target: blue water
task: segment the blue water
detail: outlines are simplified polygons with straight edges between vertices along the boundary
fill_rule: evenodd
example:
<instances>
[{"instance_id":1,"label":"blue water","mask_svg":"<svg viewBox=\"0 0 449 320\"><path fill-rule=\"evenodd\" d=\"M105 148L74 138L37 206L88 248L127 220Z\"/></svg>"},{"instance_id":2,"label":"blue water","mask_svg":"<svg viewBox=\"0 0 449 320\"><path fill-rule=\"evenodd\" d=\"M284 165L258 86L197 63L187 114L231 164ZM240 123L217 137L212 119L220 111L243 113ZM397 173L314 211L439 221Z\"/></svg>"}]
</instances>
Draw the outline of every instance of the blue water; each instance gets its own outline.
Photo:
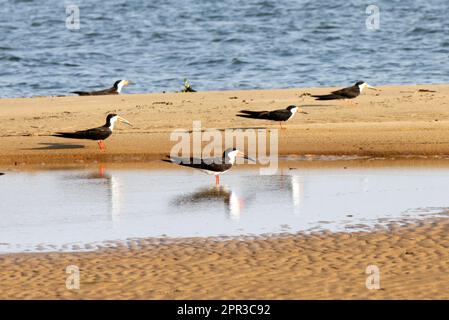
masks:
<instances>
[{"instance_id":1,"label":"blue water","mask_svg":"<svg viewBox=\"0 0 449 320\"><path fill-rule=\"evenodd\" d=\"M301 1L237 0L208 1L142 0L110 0L106 1L80 0L67 1L51 0L0 0L0 97L10 97L44 95L63 95L73 90L109 87L115 80L123 78L136 82L124 91L128 93L156 92L181 90L183 77L187 77L196 90L210 90L345 85L361 79L373 84L438 83L448 82L449 68L449 4L447 0L408 1L393 0L371 1L344 0L331 2L326 0ZM374 3L380 7L380 30L372 31L366 28L366 6ZM78 4L80 9L80 30L66 29L66 4Z\"/></svg>"}]
</instances>

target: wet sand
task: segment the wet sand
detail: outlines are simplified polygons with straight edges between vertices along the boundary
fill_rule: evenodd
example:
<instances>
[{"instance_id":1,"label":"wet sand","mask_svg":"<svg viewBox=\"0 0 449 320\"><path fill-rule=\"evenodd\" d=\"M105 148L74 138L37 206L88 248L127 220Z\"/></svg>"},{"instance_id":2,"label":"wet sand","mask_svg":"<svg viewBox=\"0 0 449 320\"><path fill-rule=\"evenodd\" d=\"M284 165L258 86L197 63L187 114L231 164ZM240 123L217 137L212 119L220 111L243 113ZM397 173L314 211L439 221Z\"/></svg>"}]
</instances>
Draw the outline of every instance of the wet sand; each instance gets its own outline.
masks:
<instances>
[{"instance_id":1,"label":"wet sand","mask_svg":"<svg viewBox=\"0 0 449 320\"><path fill-rule=\"evenodd\" d=\"M192 129L192 120L201 120L203 128L279 128L276 123L236 117L236 113L241 109L260 110L273 110L295 104L302 106L309 115L299 114L286 124L287 130L280 131L279 153L284 155L293 154L303 154L345 155L350 154L378 156L415 155L434 155L449 154L449 85L418 85L414 86L391 86L379 87L380 91L368 90L356 99L349 101L316 101L305 94L317 94L326 93L335 88L305 88L278 90L260 90L184 93L168 93L86 97L71 96L65 97L42 97L19 99L0 99L0 121L2 125L0 136L0 164L18 164L91 162L96 161L123 162L147 161L157 159L168 153L175 142L169 141L170 133L176 128ZM102 125L106 114L116 112L131 121L134 126L119 125L113 135L107 141L107 152L99 152L98 147L94 141L69 140L48 136L57 131L68 131L85 129ZM433 92L421 92L422 88Z\"/></svg>"},{"instance_id":2,"label":"wet sand","mask_svg":"<svg viewBox=\"0 0 449 320\"><path fill-rule=\"evenodd\" d=\"M70 299L292 299L449 299L449 235L449 222L443 220L400 227L392 225L390 231L379 231L371 233L294 235L260 239L215 241L211 238L169 242L156 244L153 240L130 241L128 246L117 249L106 249L100 252L0 255L0 299L41 299L45 298ZM80 290L68 290L65 285L67 275L65 271L68 265L77 265L80 269ZM368 276L365 272L368 265L376 265L380 271L380 289L368 290L365 285Z\"/></svg>"}]
</instances>

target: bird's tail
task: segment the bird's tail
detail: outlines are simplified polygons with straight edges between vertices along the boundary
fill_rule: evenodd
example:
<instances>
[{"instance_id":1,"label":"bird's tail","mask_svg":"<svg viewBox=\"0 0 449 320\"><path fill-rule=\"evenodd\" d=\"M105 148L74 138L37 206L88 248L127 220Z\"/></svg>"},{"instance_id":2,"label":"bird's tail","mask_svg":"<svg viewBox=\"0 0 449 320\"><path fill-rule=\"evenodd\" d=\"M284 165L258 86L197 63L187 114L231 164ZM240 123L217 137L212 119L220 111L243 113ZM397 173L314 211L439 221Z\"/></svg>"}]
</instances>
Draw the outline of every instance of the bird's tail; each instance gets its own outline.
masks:
<instances>
[{"instance_id":1,"label":"bird's tail","mask_svg":"<svg viewBox=\"0 0 449 320\"><path fill-rule=\"evenodd\" d=\"M162 161L170 163L174 163L173 162L170 157L169 155L165 155L167 156L163 159L161 159Z\"/></svg>"},{"instance_id":2,"label":"bird's tail","mask_svg":"<svg viewBox=\"0 0 449 320\"><path fill-rule=\"evenodd\" d=\"M265 117L263 116L267 113L264 111L257 111L245 110L241 110L239 115L238 113L237 116L247 118L260 119Z\"/></svg>"},{"instance_id":3,"label":"bird's tail","mask_svg":"<svg viewBox=\"0 0 449 320\"><path fill-rule=\"evenodd\" d=\"M79 138L79 135L76 133L61 132L57 132L57 133L50 135L56 137L68 138L72 138L74 139Z\"/></svg>"},{"instance_id":4,"label":"bird's tail","mask_svg":"<svg viewBox=\"0 0 449 320\"><path fill-rule=\"evenodd\" d=\"M199 163L200 164L204 162L199 158L184 158L173 156L167 155L165 159L162 159L162 161L188 167L198 167Z\"/></svg>"},{"instance_id":5,"label":"bird's tail","mask_svg":"<svg viewBox=\"0 0 449 320\"><path fill-rule=\"evenodd\" d=\"M72 93L80 95L80 96L89 95L87 92L79 91L72 91L74 92L70 92Z\"/></svg>"},{"instance_id":6,"label":"bird's tail","mask_svg":"<svg viewBox=\"0 0 449 320\"><path fill-rule=\"evenodd\" d=\"M317 99L315 100L329 100L342 99L342 97L334 94L328 94L326 95L313 95L311 96Z\"/></svg>"},{"instance_id":7,"label":"bird's tail","mask_svg":"<svg viewBox=\"0 0 449 320\"><path fill-rule=\"evenodd\" d=\"M257 111L245 110L240 110L239 112L244 114L251 115L258 115L262 113L261 111Z\"/></svg>"},{"instance_id":8,"label":"bird's tail","mask_svg":"<svg viewBox=\"0 0 449 320\"><path fill-rule=\"evenodd\" d=\"M164 159L162 159L162 161L170 163L181 164L184 162L188 162L188 159L180 158L182 157L177 157L169 155L166 155Z\"/></svg>"},{"instance_id":9,"label":"bird's tail","mask_svg":"<svg viewBox=\"0 0 449 320\"><path fill-rule=\"evenodd\" d=\"M238 117L248 118L255 119L259 119L258 117L253 115L237 114Z\"/></svg>"}]
</instances>

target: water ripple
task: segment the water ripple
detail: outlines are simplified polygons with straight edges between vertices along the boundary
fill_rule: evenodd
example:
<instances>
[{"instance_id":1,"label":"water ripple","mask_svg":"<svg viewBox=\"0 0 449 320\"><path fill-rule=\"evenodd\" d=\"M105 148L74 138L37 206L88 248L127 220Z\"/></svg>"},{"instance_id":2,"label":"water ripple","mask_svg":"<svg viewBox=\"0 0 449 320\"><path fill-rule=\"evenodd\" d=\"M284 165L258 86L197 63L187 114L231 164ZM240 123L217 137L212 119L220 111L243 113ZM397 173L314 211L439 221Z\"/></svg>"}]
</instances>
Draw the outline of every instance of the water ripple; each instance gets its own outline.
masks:
<instances>
[{"instance_id":1,"label":"water ripple","mask_svg":"<svg viewBox=\"0 0 449 320\"><path fill-rule=\"evenodd\" d=\"M190 2L186 5L173 0L148 2L137 0L112 0L99 4L91 0L79 1L81 29L69 31L65 26L66 19L65 6L69 1L48 0L44 6L39 0L2 1L0 8L0 56L2 83L7 84L0 87L0 97L10 97L44 95L63 95L82 86L89 88L109 87L117 78L128 78L136 82L125 91L129 93L176 91L182 87L182 79L186 76L197 90L217 90L246 88L277 88L326 85L340 86L352 83L355 79L364 79L374 84L446 83L449 66L446 62L449 49L449 22L446 18L447 4L445 0L430 0L425 2L377 1L381 14L380 29L374 32L365 29L366 5L355 0L330 2L322 0L311 1L233 0Z\"/></svg>"}]
</instances>

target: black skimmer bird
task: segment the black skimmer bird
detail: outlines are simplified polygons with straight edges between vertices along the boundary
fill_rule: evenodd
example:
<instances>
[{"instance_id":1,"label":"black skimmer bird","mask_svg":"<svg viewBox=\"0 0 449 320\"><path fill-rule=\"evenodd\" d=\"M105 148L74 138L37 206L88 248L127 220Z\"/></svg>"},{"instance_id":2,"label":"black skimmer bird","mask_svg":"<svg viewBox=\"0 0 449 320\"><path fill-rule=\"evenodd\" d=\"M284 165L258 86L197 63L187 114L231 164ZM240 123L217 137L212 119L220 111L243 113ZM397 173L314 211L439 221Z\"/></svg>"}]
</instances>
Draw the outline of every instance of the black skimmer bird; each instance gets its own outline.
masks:
<instances>
[{"instance_id":1,"label":"black skimmer bird","mask_svg":"<svg viewBox=\"0 0 449 320\"><path fill-rule=\"evenodd\" d=\"M70 92L77 94L81 96L104 95L109 95L120 94L123 87L129 85L130 82L127 80L117 80L111 88L103 90L97 91L88 92L80 91L76 91Z\"/></svg>"},{"instance_id":2,"label":"black skimmer bird","mask_svg":"<svg viewBox=\"0 0 449 320\"><path fill-rule=\"evenodd\" d=\"M329 94L323 95L313 95L311 96L317 99L315 100L326 100L347 99L351 99L355 98L361 94L364 89L365 88L374 89L372 90L377 90L377 89L367 84L366 82L362 81L357 81L353 86L334 91Z\"/></svg>"},{"instance_id":3,"label":"black skimmer bird","mask_svg":"<svg viewBox=\"0 0 449 320\"><path fill-rule=\"evenodd\" d=\"M255 162L255 160L247 156L242 152L234 148L227 148L223 153L222 157L199 159L201 158L190 158L188 159L176 157L172 157L168 159L164 159L163 161L168 162L175 163L180 165L198 169L210 175L214 175L216 180L216 185L219 185L220 181L220 175L230 170L235 163L237 156L241 156L245 159Z\"/></svg>"},{"instance_id":4,"label":"black skimmer bird","mask_svg":"<svg viewBox=\"0 0 449 320\"><path fill-rule=\"evenodd\" d=\"M294 105L289 105L286 109L282 109L271 111L259 111L241 110L237 116L246 118L259 119L275 121L279 122L281 129L283 128L281 123L289 120L293 118L298 111L298 107ZM308 114L307 112L301 111L301 113Z\"/></svg>"},{"instance_id":5,"label":"black skimmer bird","mask_svg":"<svg viewBox=\"0 0 449 320\"><path fill-rule=\"evenodd\" d=\"M106 119L106 123L103 126L91 129L81 131L71 132L57 132L51 136L66 138L75 139L84 139L93 140L97 141L101 151L105 149L104 140L108 138L112 133L116 122L121 122L126 124L131 125L127 120L115 114L109 114Z\"/></svg>"}]
</instances>

